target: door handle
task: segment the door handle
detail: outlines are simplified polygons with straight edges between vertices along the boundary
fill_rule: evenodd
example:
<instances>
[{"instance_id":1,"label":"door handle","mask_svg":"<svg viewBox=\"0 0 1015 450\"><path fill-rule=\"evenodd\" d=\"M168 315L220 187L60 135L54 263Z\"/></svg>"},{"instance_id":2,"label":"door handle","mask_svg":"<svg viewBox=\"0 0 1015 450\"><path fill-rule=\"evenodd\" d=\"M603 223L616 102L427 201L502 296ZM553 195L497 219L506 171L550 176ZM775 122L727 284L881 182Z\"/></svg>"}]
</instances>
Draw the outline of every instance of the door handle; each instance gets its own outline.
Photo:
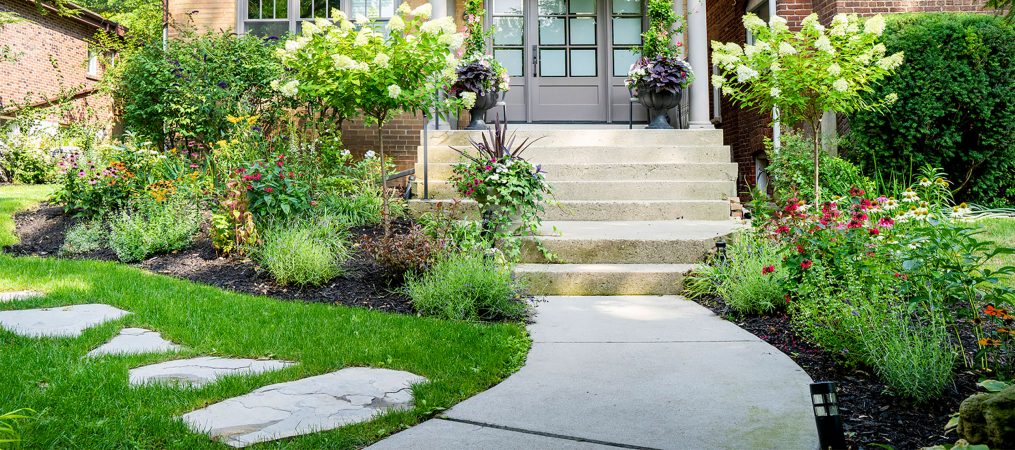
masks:
<instances>
[{"instance_id":1,"label":"door handle","mask_svg":"<svg viewBox=\"0 0 1015 450\"><path fill-rule=\"evenodd\" d=\"M532 71L533 77L538 76L538 68L539 60L537 48L537 45L532 45Z\"/></svg>"}]
</instances>

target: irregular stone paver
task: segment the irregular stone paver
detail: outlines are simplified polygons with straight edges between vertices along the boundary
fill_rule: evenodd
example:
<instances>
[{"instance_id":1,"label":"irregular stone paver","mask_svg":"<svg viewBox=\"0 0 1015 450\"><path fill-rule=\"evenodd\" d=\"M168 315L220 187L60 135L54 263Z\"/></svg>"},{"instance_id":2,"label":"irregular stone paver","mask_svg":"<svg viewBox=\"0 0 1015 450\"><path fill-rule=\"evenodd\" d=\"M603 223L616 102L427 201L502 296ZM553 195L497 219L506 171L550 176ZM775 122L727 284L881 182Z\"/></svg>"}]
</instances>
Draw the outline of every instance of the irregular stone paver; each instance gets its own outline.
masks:
<instances>
[{"instance_id":1,"label":"irregular stone paver","mask_svg":"<svg viewBox=\"0 0 1015 450\"><path fill-rule=\"evenodd\" d=\"M125 355L149 353L158 353L178 350L182 347L162 338L161 334L157 332L140 328L126 328L121 330L120 334L101 346L89 352L87 355L92 357L104 355Z\"/></svg>"},{"instance_id":2,"label":"irregular stone paver","mask_svg":"<svg viewBox=\"0 0 1015 450\"><path fill-rule=\"evenodd\" d=\"M11 292L0 292L0 303L10 302L15 301L41 297L45 294L35 291L13 291Z\"/></svg>"},{"instance_id":3,"label":"irregular stone paver","mask_svg":"<svg viewBox=\"0 0 1015 450\"><path fill-rule=\"evenodd\" d=\"M105 304L83 304L62 307L22 310L0 311L0 327L23 336L36 337L77 337L87 328L128 315L130 313Z\"/></svg>"},{"instance_id":4,"label":"irregular stone paver","mask_svg":"<svg viewBox=\"0 0 1015 450\"><path fill-rule=\"evenodd\" d=\"M350 424L368 420L377 414L397 408L408 408L412 403L411 385L426 382L425 378L403 371L359 367L343 369L339 371L295 381L266 386L245 395L233 398L184 415L183 420L195 431L205 433L233 447L244 447L251 444L327 430Z\"/></svg>"},{"instance_id":5,"label":"irregular stone paver","mask_svg":"<svg viewBox=\"0 0 1015 450\"><path fill-rule=\"evenodd\" d=\"M214 357L199 357L187 359L175 360L136 368L129 371L129 380L131 385L140 385L157 383L172 384L177 384L188 387L200 387L213 382L221 377L233 375L248 375L283 369L295 364L287 361L270 360L238 359Z\"/></svg>"}]
</instances>

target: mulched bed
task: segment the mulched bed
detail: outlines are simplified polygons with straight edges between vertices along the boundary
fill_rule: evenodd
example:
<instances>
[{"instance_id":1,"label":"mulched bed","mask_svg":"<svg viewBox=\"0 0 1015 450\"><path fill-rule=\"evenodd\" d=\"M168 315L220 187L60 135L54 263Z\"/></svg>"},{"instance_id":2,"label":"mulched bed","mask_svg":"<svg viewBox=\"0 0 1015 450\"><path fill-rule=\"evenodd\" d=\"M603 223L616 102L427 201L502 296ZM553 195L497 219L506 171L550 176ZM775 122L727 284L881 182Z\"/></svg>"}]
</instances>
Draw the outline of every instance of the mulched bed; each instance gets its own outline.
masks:
<instances>
[{"instance_id":1,"label":"mulched bed","mask_svg":"<svg viewBox=\"0 0 1015 450\"><path fill-rule=\"evenodd\" d=\"M169 254L155 256L135 265L146 270L240 292L291 300L340 304L398 313L415 314L409 299L396 291L398 287L370 257L359 252L346 264L347 274L320 286L299 288L279 286L268 273L246 258L219 257L213 248L207 229L203 229L190 248ZM75 221L65 215L60 207L45 205L37 209L15 214L16 232L22 242L3 250L8 253L20 256L57 256L67 230ZM78 259L117 260L115 255L109 248L72 257ZM352 242L358 242L362 236L375 236L381 232L377 227L351 229ZM404 229L408 224L396 223L396 232Z\"/></svg>"},{"instance_id":2,"label":"mulched bed","mask_svg":"<svg viewBox=\"0 0 1015 450\"><path fill-rule=\"evenodd\" d=\"M848 444L855 449L891 448L898 449L918 449L923 447L949 443L954 444L957 438L954 432L944 435L944 427L953 413L957 412L962 401L977 391L978 374L961 368L954 376L952 385L938 398L921 405L889 394L886 385L878 380L873 370L865 367L849 368L838 363L835 356L806 341L794 331L789 318L786 314L743 318L732 316L723 300L716 297L698 302L777 348L790 357L816 381L834 381L837 385L839 402Z\"/></svg>"}]
</instances>

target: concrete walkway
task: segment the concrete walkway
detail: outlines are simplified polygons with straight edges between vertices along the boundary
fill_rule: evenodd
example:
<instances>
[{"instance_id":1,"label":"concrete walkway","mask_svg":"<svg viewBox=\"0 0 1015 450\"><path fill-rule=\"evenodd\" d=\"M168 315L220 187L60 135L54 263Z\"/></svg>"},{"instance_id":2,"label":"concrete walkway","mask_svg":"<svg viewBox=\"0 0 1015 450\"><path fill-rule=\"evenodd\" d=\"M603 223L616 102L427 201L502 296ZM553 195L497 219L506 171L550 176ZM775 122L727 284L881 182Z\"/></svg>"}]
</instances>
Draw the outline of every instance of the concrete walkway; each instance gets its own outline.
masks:
<instances>
[{"instance_id":1,"label":"concrete walkway","mask_svg":"<svg viewBox=\"0 0 1015 450\"><path fill-rule=\"evenodd\" d=\"M601 448L732 449L816 449L818 443L808 395L809 377L790 358L749 333L694 303L675 296L619 296L611 297L551 297L539 306L535 324L529 328L534 342L525 367L499 385L457 405L438 418L395 435L369 448L378 449L544 449Z\"/></svg>"}]
</instances>

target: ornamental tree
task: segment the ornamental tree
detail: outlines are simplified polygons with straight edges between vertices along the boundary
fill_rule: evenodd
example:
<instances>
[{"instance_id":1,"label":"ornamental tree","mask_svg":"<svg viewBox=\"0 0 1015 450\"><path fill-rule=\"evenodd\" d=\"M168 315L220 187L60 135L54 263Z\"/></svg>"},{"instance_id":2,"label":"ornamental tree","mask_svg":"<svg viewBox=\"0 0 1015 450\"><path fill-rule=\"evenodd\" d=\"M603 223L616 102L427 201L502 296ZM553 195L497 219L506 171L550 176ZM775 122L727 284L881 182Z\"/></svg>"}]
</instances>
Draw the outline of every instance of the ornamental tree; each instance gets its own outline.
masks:
<instances>
[{"instance_id":1,"label":"ornamental tree","mask_svg":"<svg viewBox=\"0 0 1015 450\"><path fill-rule=\"evenodd\" d=\"M435 108L449 110L457 99L438 100L433 93L439 88L446 88L454 79L458 60L452 52L462 46L464 37L456 31L457 27L451 17L429 20L432 8L427 3L413 10L404 2L387 24L387 35L381 33L379 24L360 15L354 25L340 10L332 10L332 16L336 22L320 19L311 24L305 23L301 35L290 38L278 54L286 69L288 78L278 80L274 85L285 95L300 98L308 102L317 101L339 121L359 112L377 127L381 161L386 161L383 134L384 123L399 112L426 113ZM385 235L390 233L387 194L384 200ZM386 193L387 189L386 164L381 164L382 183Z\"/></svg>"},{"instance_id":2,"label":"ornamental tree","mask_svg":"<svg viewBox=\"0 0 1015 450\"><path fill-rule=\"evenodd\" d=\"M880 110L898 99L894 93L876 101L867 101L868 95L879 82L892 74L903 62L902 52L886 56L885 46L879 42L885 26L884 20L879 14L863 21L854 15L836 14L828 28L819 23L817 15L812 13L802 21L802 30L791 33L784 18L775 17L767 24L752 12L743 17L744 26L755 38L755 44L741 45L712 41L713 59L721 73L713 76L712 82L737 104L764 112L778 108L778 121L789 125L802 124L812 135L814 159L815 205L820 203L819 171L820 123L825 110L846 113L864 110Z\"/></svg>"}]
</instances>

